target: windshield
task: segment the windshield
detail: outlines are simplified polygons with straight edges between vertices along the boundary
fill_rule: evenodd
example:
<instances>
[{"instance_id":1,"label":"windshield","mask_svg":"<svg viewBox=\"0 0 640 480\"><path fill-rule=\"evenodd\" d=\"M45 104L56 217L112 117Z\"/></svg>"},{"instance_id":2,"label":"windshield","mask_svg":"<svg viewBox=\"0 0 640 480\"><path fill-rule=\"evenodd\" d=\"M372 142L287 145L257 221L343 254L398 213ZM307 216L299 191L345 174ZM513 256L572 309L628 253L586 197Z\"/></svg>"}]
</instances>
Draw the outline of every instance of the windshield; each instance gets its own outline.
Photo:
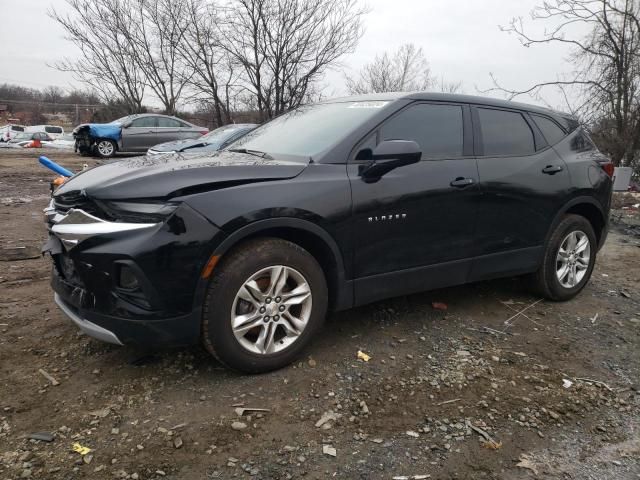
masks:
<instances>
[{"instance_id":1,"label":"windshield","mask_svg":"<svg viewBox=\"0 0 640 480\"><path fill-rule=\"evenodd\" d=\"M272 156L283 155L310 157L320 154L344 138L353 130L377 113L379 109L387 105L388 101L352 101L354 102L324 103L304 106L285 114L254 130L233 143L229 150L243 149L264 152Z\"/></svg>"},{"instance_id":2,"label":"windshield","mask_svg":"<svg viewBox=\"0 0 640 480\"><path fill-rule=\"evenodd\" d=\"M199 138L198 140L208 144L215 144L220 145L224 143L227 139L231 137L237 133L245 127L239 127L235 125L227 125L214 130L207 134Z\"/></svg>"}]
</instances>

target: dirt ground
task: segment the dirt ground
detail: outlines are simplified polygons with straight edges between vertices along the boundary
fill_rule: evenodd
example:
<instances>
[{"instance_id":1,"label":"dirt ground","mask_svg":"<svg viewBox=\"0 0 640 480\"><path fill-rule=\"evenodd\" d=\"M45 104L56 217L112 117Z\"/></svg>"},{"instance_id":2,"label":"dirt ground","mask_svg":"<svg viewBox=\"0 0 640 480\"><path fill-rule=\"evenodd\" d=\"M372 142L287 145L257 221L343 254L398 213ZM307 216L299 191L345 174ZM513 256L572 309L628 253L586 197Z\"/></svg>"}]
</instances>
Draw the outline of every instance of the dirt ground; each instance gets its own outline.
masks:
<instances>
[{"instance_id":1,"label":"dirt ground","mask_svg":"<svg viewBox=\"0 0 640 480\"><path fill-rule=\"evenodd\" d=\"M273 479L307 478L386 479L640 479L640 230L637 209L616 209L615 222L588 287L570 303L551 303L530 295L520 278L486 282L403 297L331 315L325 327L300 363L270 374L247 377L224 369L198 347L152 353L104 344L81 335L55 306L48 283L49 261L36 255L46 236L41 213L47 202L50 173L36 163L39 152L0 149L0 478L75 479L213 479L240 478ZM70 169L79 169L86 159L58 151L45 152ZM50 442L27 438L37 432L53 435ZM266 412L236 412L237 407L264 408ZM372 356L368 362L356 359L358 349ZM75 443L92 450L82 455L71 448ZM447 311L433 309L432 302L445 302ZM640 201L616 198L618 207ZM14 255L37 257L12 261Z\"/></svg>"}]
</instances>

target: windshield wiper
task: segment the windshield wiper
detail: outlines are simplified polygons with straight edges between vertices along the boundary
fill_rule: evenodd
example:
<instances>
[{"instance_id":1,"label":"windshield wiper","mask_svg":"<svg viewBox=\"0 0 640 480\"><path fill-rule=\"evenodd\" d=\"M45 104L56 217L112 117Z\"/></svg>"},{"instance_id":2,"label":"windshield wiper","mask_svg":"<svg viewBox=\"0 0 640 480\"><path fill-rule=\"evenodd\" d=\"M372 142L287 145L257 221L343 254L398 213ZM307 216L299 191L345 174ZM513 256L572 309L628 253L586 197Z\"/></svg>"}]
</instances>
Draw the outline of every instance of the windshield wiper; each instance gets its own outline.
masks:
<instances>
[{"instance_id":1,"label":"windshield wiper","mask_svg":"<svg viewBox=\"0 0 640 480\"><path fill-rule=\"evenodd\" d=\"M227 150L227 151L252 155L269 160L273 160L273 157L268 154L268 153L256 150L244 149L245 148L240 148L238 149L231 149Z\"/></svg>"}]
</instances>

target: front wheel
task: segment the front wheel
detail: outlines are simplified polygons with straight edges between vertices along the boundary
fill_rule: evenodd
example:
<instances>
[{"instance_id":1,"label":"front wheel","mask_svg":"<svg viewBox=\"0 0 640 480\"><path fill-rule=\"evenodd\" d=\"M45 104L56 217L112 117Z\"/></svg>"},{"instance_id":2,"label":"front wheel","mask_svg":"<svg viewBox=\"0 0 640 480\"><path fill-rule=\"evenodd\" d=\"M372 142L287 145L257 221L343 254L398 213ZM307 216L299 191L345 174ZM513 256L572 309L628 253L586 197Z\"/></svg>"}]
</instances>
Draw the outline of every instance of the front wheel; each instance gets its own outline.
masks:
<instances>
[{"instance_id":1,"label":"front wheel","mask_svg":"<svg viewBox=\"0 0 640 480\"><path fill-rule=\"evenodd\" d=\"M546 247L543 262L540 269L534 275L534 285L537 291L550 300L561 301L569 300L575 296L584 288L592 273L595 263L597 247L597 242L595 234L590 222L581 216L572 214L564 217L555 229Z\"/></svg>"},{"instance_id":2,"label":"front wheel","mask_svg":"<svg viewBox=\"0 0 640 480\"><path fill-rule=\"evenodd\" d=\"M104 158L109 158L115 155L117 147L114 141L106 139L102 139L97 141L95 146L95 150L99 157Z\"/></svg>"},{"instance_id":3,"label":"front wheel","mask_svg":"<svg viewBox=\"0 0 640 480\"><path fill-rule=\"evenodd\" d=\"M296 244L278 238L268 238L248 241L233 252L217 267L209 286L205 300L202 323L204 344L208 351L224 364L234 369L249 373L260 373L280 368L292 362L308 344L323 322L327 308L327 287L323 272L314 257Z\"/></svg>"}]
</instances>

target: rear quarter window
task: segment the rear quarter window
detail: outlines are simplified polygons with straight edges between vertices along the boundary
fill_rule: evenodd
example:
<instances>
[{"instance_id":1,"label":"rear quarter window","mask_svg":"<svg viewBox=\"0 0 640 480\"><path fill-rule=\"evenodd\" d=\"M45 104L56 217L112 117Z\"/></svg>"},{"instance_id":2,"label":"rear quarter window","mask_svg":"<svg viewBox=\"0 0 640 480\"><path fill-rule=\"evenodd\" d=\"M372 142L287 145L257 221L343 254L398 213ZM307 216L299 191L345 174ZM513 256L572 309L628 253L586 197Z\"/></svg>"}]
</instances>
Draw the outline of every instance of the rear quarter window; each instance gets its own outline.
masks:
<instances>
[{"instance_id":1,"label":"rear quarter window","mask_svg":"<svg viewBox=\"0 0 640 480\"><path fill-rule=\"evenodd\" d=\"M571 141L571 150L575 152L584 152L588 151L595 150L595 145L585 132L581 130L577 133Z\"/></svg>"},{"instance_id":2,"label":"rear quarter window","mask_svg":"<svg viewBox=\"0 0 640 480\"><path fill-rule=\"evenodd\" d=\"M535 153L535 145L533 132L521 113L502 110L498 110L485 108L478 108L478 112L484 148L484 156L514 156L527 155Z\"/></svg>"},{"instance_id":3,"label":"rear quarter window","mask_svg":"<svg viewBox=\"0 0 640 480\"><path fill-rule=\"evenodd\" d=\"M45 128L45 132L55 134L62 134L63 132L62 128L61 127L51 126L46 126Z\"/></svg>"},{"instance_id":4,"label":"rear quarter window","mask_svg":"<svg viewBox=\"0 0 640 480\"><path fill-rule=\"evenodd\" d=\"M534 114L530 114L536 124L540 129L543 135L547 141L549 145L553 145L560 141L565 136L565 132L557 123L550 119L546 117Z\"/></svg>"},{"instance_id":5,"label":"rear quarter window","mask_svg":"<svg viewBox=\"0 0 640 480\"><path fill-rule=\"evenodd\" d=\"M11 130L20 132L24 132L24 127L18 126L11 126Z\"/></svg>"}]
</instances>

